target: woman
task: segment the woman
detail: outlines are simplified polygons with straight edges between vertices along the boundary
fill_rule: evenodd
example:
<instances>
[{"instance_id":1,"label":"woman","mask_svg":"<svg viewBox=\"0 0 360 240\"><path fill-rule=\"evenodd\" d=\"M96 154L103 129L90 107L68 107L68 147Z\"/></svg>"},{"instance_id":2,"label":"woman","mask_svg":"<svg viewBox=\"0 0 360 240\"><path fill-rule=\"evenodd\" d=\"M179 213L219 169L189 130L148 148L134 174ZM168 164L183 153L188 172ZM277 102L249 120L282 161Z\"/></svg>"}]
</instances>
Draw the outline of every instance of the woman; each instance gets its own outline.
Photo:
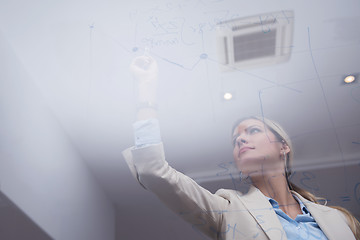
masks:
<instances>
[{"instance_id":1,"label":"woman","mask_svg":"<svg viewBox=\"0 0 360 240\"><path fill-rule=\"evenodd\" d=\"M131 69L138 83L138 106L137 121L134 125L135 133L135 147L127 149L123 153L131 171L143 187L155 193L166 205L204 233L213 239L352 239L359 238L359 224L351 214L342 208L336 209L317 204L317 198L307 192L296 187L288 181L293 156L291 143L289 138L280 126L270 120L254 117L245 119L236 123L233 129L233 154L236 165L242 173L251 179L252 185L246 194L233 190L220 189L214 195L203 188L190 178L170 167L165 160L163 146L161 142L158 123L156 119L156 98L157 76L158 69L156 61L150 57L143 56L135 59L131 65Z\"/></svg>"}]
</instances>

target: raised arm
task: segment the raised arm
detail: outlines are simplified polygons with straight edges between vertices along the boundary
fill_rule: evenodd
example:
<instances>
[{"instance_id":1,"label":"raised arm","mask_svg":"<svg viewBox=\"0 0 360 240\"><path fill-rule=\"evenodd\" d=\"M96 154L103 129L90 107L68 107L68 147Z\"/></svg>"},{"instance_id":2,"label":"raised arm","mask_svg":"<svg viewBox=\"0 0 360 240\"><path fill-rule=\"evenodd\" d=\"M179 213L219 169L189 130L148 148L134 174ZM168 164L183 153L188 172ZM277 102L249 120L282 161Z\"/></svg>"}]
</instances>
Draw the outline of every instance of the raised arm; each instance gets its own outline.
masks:
<instances>
[{"instance_id":1,"label":"raised arm","mask_svg":"<svg viewBox=\"0 0 360 240\"><path fill-rule=\"evenodd\" d=\"M191 224L212 238L217 240L222 221L222 210L226 209L229 201L222 197L214 194L203 188L190 178L169 166L165 159L163 145L162 142L138 147L134 147L124 150L123 154L133 174L142 186L156 194L163 203ZM156 61L152 57L142 56L135 58L131 65L131 69L138 87L138 104L137 123L142 123L148 125L145 120L156 118L156 94L158 79L158 69Z\"/></svg>"},{"instance_id":2,"label":"raised arm","mask_svg":"<svg viewBox=\"0 0 360 240\"><path fill-rule=\"evenodd\" d=\"M139 121L157 117L156 110L157 106L156 102L156 98L158 81L158 66L156 61L152 57L148 56L141 56L134 59L130 67L134 77L137 87L138 92L137 101L137 120Z\"/></svg>"}]
</instances>

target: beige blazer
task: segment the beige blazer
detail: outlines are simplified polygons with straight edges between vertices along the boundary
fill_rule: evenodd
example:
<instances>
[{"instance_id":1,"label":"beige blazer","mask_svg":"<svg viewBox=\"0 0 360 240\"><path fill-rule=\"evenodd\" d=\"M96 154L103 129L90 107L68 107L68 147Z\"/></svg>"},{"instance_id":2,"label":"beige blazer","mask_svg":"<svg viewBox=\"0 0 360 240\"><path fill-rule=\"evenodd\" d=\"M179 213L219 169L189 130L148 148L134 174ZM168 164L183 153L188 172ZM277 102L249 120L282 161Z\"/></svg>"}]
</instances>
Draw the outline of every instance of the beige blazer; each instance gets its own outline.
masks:
<instances>
[{"instance_id":1,"label":"beige blazer","mask_svg":"<svg viewBox=\"0 0 360 240\"><path fill-rule=\"evenodd\" d=\"M170 167L166 161L162 144L157 144L142 148L130 148L123 151L123 155L132 173L143 187L155 193L160 199L166 205L185 220L213 239L269 239L274 240L287 239L285 232L277 216L270 203L262 193L256 187L251 187L248 193L244 194L240 192L233 190L220 189L214 194L200 186L190 178ZM349 240L355 238L348 226L344 215L337 210L321 205L310 202L294 191L308 209L328 239L332 240Z\"/></svg>"}]
</instances>

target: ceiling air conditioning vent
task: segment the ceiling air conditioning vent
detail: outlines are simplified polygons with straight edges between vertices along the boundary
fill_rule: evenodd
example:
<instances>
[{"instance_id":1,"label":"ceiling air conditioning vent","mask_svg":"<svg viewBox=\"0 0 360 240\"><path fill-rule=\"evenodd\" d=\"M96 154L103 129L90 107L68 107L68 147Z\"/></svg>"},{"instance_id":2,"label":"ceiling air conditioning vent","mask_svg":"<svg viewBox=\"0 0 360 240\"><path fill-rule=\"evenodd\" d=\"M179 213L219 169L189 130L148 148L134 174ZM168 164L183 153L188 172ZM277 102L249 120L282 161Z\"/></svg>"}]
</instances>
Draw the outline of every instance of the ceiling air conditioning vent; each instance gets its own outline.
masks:
<instances>
[{"instance_id":1,"label":"ceiling air conditioning vent","mask_svg":"<svg viewBox=\"0 0 360 240\"><path fill-rule=\"evenodd\" d=\"M222 22L217 25L217 41L219 58L222 70L226 71L267 66L287 61L290 57L292 44L294 15L293 11L283 11L279 12L264 14Z\"/></svg>"}]
</instances>

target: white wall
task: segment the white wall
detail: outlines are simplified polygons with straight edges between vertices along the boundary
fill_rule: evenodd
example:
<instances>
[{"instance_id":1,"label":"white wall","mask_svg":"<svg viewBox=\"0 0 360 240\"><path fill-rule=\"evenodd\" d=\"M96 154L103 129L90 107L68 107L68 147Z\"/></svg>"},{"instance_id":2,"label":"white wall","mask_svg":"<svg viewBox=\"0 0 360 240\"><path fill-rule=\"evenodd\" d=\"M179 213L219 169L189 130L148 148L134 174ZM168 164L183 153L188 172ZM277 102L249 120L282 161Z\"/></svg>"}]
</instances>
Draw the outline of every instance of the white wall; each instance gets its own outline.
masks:
<instances>
[{"instance_id":1,"label":"white wall","mask_svg":"<svg viewBox=\"0 0 360 240\"><path fill-rule=\"evenodd\" d=\"M44 103L34 83L29 77L9 45L0 32L0 168L0 190L46 232L54 239L79 240L109 240L115 238L115 221L113 205L106 197L69 141L66 135Z\"/></svg>"}]
</instances>

